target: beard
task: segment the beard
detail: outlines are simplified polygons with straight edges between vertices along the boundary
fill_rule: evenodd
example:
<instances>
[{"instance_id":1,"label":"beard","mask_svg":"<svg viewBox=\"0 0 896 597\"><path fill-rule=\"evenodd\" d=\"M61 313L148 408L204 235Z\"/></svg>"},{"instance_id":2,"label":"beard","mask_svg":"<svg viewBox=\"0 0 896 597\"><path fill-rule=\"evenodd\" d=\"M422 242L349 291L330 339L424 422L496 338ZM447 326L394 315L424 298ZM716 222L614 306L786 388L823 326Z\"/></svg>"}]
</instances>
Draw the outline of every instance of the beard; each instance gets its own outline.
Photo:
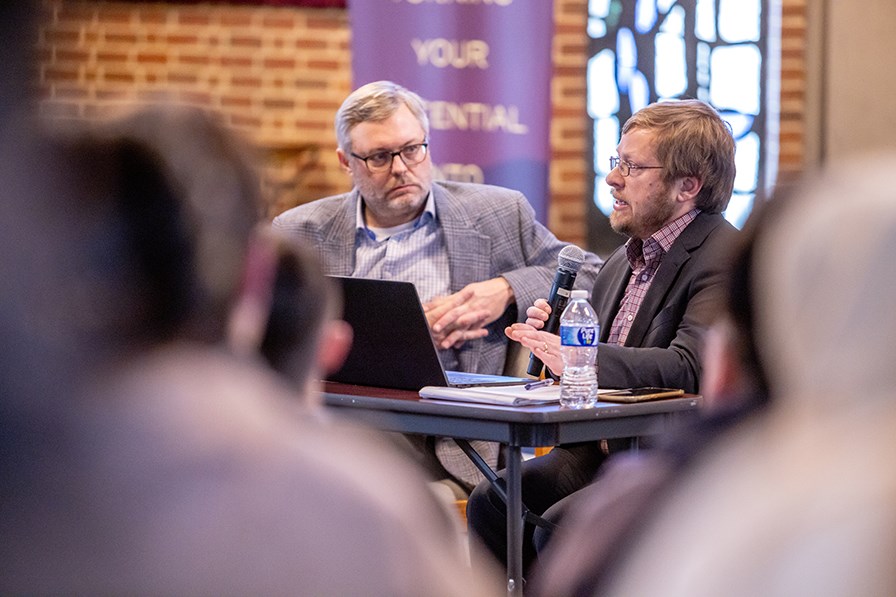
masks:
<instances>
[{"instance_id":1,"label":"beard","mask_svg":"<svg viewBox=\"0 0 896 597\"><path fill-rule=\"evenodd\" d=\"M659 189L647 196L641 204L639 213L635 214L630 203L627 215L614 210L610 215L610 226L616 232L633 238L646 239L666 224L675 212L676 206L675 199L668 196L671 188L671 183L665 183Z\"/></svg>"}]
</instances>

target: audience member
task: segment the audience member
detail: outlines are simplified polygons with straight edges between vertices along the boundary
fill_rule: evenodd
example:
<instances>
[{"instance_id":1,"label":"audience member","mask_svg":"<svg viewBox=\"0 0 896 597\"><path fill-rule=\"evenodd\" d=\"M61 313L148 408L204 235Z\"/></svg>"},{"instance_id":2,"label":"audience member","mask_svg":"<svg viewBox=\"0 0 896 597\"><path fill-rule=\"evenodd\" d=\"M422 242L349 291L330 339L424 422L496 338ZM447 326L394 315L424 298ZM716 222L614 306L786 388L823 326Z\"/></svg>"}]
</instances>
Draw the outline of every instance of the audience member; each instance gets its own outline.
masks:
<instances>
[{"instance_id":1,"label":"audience member","mask_svg":"<svg viewBox=\"0 0 896 597\"><path fill-rule=\"evenodd\" d=\"M0 144L4 226L15 234L3 239L2 272L15 291L4 295L2 337L20 347L12 363L23 369L3 368L2 409L6 428L0 440L4 476L0 592L51 594L296 594L449 595L487 594L489 587L465 572L462 546L451 517L428 490L418 470L364 433L326 425L296 408L295 385L225 347L229 308L237 295L249 237L258 216L254 178L227 137L203 113L163 109L102 127L95 134L70 136L55 144L26 136ZM308 323L308 354L322 355L330 338L323 317ZM329 285L317 283L309 265L306 298L315 304L334 305ZM305 374L317 380L327 359L313 358Z\"/></svg>"},{"instance_id":2,"label":"audience member","mask_svg":"<svg viewBox=\"0 0 896 597\"><path fill-rule=\"evenodd\" d=\"M295 239L267 226L259 226L250 244L241 292L231 314L229 342L236 353L247 356L261 356L269 366L295 383L301 396L312 406L318 405L320 372L335 371L344 359L352 340L352 331L349 325L337 318L342 308L337 289L322 289L332 283L323 275L318 261L311 252ZM321 302L321 296L330 296L329 300Z\"/></svg>"},{"instance_id":3,"label":"audience member","mask_svg":"<svg viewBox=\"0 0 896 597\"><path fill-rule=\"evenodd\" d=\"M602 583L580 594L621 595L643 594L684 595L892 595L896 589L896 576L892 569L896 520L896 481L890 472L894 455L893 438L896 428L893 388L896 377L892 357L896 336L896 321L891 298L896 289L896 274L890 262L896 249L896 202L888 176L896 164L896 154L850 159L804 183L759 230L752 261L757 352L770 384L770 407L710 442L643 518L641 528L619 548L624 551Z\"/></svg>"},{"instance_id":4,"label":"audience member","mask_svg":"<svg viewBox=\"0 0 896 597\"><path fill-rule=\"evenodd\" d=\"M417 287L445 368L492 374L502 373L507 359L507 340L502 329L523 316L525 307L549 291L563 244L534 218L534 211L520 192L488 185L434 181L429 146L429 123L423 100L417 94L391 82L381 81L362 86L347 97L336 115L337 158L354 183L353 191L296 207L274 218L274 225L293 234L318 250L326 274L411 281ZM428 457L424 458L436 479L451 478L468 490L483 478L451 439L418 438L418 448ZM588 254L576 280L579 287L590 287L601 262L594 254ZM491 465L497 464L497 445L474 441L474 445Z\"/></svg>"},{"instance_id":5,"label":"audience member","mask_svg":"<svg viewBox=\"0 0 896 597\"><path fill-rule=\"evenodd\" d=\"M729 128L712 107L696 99L654 103L638 111L624 124L617 157L611 158L612 171L606 176L616 202L610 220L613 229L630 237L626 244L611 255L596 278L591 298L601 324L597 379L602 387L665 386L698 392L703 335L713 319L715 303L722 289L725 250L735 237L735 230L721 215L731 196L735 172L735 143ZM606 441L559 446L546 455L523 463L523 502L529 510L555 524L562 517L565 498L591 483L608 452ZM471 495L467 511L471 534L481 538L500 562L506 560L506 508L497 491L482 482ZM562 374L559 337L541 330L551 308L543 298L527 310L528 321L511 325L505 333L534 352L554 374ZM527 523L524 532L524 569L534 562L533 527Z\"/></svg>"}]
</instances>

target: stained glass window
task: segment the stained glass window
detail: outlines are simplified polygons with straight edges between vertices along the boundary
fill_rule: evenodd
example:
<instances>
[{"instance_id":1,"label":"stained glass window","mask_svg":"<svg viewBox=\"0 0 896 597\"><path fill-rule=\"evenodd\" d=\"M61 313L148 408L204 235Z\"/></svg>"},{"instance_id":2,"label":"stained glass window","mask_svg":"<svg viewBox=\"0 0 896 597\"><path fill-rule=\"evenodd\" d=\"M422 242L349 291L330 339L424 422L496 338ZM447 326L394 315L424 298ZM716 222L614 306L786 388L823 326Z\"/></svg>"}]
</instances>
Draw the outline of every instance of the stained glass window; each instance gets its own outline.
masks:
<instances>
[{"instance_id":1,"label":"stained glass window","mask_svg":"<svg viewBox=\"0 0 896 597\"><path fill-rule=\"evenodd\" d=\"M622 124L634 112L652 102L677 98L698 98L711 103L731 126L737 143L736 159L737 173L733 195L724 216L736 226L742 227L755 201L768 195L776 177L778 136L780 0L589 0L588 15L589 57L587 68L587 113L591 122L590 151L593 177L589 203L590 222L589 243L592 249L604 255L624 240L610 230L607 217L612 207L611 188L605 183L610 157L615 155Z\"/></svg>"}]
</instances>

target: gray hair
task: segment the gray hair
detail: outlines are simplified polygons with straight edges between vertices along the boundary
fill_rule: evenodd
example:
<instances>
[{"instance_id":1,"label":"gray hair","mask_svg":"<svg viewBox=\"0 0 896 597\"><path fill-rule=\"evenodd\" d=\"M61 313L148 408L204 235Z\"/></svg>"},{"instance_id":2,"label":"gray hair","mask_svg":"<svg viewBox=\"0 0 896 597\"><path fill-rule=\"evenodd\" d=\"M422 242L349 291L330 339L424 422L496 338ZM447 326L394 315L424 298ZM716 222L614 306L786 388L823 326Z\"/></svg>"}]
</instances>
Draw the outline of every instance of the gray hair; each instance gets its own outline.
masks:
<instances>
[{"instance_id":1,"label":"gray hair","mask_svg":"<svg viewBox=\"0 0 896 597\"><path fill-rule=\"evenodd\" d=\"M419 95L393 82L384 80L369 83L352 92L344 101L336 115L335 128L338 145L345 152L351 152L350 131L363 121L381 122L392 116L403 103L417 119L428 138L429 132L429 121L425 108L425 102Z\"/></svg>"}]
</instances>

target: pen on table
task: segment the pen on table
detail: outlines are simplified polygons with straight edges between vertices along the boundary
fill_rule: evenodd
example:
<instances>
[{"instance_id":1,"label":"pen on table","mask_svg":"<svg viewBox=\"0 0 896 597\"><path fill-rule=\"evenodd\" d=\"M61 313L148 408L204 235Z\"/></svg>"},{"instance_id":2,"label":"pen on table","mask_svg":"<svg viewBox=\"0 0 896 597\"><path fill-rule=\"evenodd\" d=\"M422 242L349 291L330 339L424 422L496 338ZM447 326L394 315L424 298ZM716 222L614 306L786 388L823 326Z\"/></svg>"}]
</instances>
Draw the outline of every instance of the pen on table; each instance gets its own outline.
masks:
<instances>
[{"instance_id":1,"label":"pen on table","mask_svg":"<svg viewBox=\"0 0 896 597\"><path fill-rule=\"evenodd\" d=\"M546 387L552 385L555 381L551 378L546 378L541 380L525 384L524 387L525 390L533 390L542 387Z\"/></svg>"}]
</instances>

